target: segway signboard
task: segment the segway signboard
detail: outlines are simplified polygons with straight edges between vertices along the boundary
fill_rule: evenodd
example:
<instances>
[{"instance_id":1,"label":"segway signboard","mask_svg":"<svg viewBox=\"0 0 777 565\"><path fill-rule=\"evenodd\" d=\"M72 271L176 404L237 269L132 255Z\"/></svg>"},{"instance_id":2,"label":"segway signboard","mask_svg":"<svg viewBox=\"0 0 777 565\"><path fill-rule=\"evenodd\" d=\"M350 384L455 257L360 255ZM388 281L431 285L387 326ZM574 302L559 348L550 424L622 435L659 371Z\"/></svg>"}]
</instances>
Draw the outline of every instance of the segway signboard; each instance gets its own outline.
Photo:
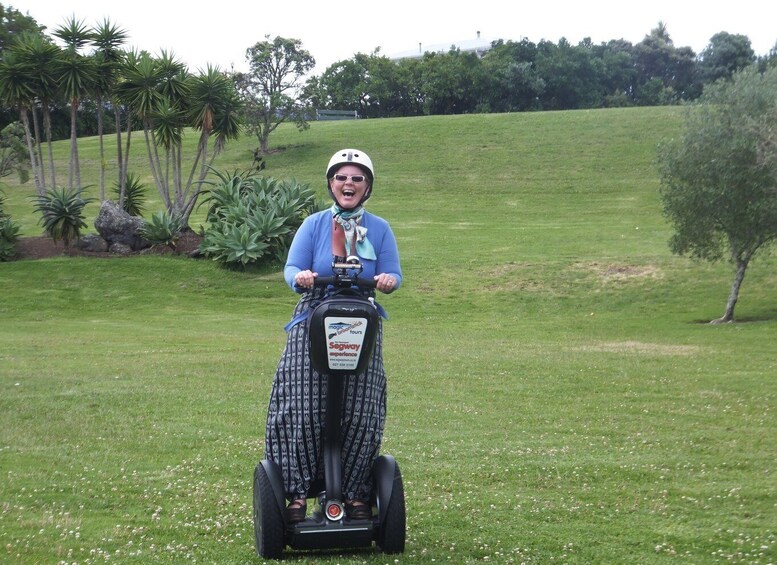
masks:
<instances>
[{"instance_id":1,"label":"segway signboard","mask_svg":"<svg viewBox=\"0 0 777 565\"><path fill-rule=\"evenodd\" d=\"M363 349L368 322L367 318L331 316L324 319L327 336L327 354L329 370L356 371Z\"/></svg>"}]
</instances>

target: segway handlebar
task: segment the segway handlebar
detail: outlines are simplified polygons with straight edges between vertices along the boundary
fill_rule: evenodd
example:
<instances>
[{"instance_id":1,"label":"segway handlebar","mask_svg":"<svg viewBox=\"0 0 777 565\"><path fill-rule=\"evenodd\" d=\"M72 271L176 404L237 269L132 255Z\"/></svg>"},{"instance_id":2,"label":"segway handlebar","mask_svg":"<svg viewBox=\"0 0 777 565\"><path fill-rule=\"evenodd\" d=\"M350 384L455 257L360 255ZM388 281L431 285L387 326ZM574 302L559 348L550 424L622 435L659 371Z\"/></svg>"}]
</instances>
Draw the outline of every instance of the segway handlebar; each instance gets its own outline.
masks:
<instances>
[{"instance_id":1,"label":"segway handlebar","mask_svg":"<svg viewBox=\"0 0 777 565\"><path fill-rule=\"evenodd\" d=\"M355 287L366 290L371 289L375 289L377 285L377 281L373 279L361 279L357 276L352 276L336 275L338 276L318 277L314 278L314 287L323 287L332 286L339 288Z\"/></svg>"},{"instance_id":2,"label":"segway handlebar","mask_svg":"<svg viewBox=\"0 0 777 565\"><path fill-rule=\"evenodd\" d=\"M355 287L361 290L368 290L377 288L377 281L371 278L363 279L358 278L364 268L357 256L349 256L344 262L340 261L335 261L331 264L335 276L317 276L314 280L313 287L325 287L332 286L336 288L350 288Z\"/></svg>"}]
</instances>

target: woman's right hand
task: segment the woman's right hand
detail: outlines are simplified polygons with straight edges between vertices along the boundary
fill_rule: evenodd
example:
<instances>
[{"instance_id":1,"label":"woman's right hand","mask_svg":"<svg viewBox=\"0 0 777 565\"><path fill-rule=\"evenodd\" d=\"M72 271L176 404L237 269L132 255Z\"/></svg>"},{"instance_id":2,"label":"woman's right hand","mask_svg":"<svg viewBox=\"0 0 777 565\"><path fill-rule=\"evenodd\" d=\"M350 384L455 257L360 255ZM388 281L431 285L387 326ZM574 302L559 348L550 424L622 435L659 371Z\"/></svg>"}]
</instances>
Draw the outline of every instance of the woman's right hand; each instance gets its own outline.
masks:
<instances>
[{"instance_id":1,"label":"woman's right hand","mask_svg":"<svg viewBox=\"0 0 777 565\"><path fill-rule=\"evenodd\" d=\"M296 274L294 280L296 286L303 288L312 288L314 283L315 277L319 275L309 270L304 270Z\"/></svg>"}]
</instances>

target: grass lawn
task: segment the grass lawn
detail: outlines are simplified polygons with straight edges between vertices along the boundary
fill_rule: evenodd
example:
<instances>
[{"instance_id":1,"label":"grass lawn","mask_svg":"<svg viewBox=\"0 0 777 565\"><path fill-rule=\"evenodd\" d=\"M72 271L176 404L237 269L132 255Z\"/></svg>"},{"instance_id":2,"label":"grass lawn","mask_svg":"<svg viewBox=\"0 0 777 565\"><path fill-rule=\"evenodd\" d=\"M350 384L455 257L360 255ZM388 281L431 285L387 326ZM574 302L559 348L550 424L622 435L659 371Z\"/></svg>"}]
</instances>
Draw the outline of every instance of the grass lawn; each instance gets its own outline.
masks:
<instances>
[{"instance_id":1,"label":"grass lawn","mask_svg":"<svg viewBox=\"0 0 777 565\"><path fill-rule=\"evenodd\" d=\"M385 360L389 381L389 413L383 450L399 460L405 482L408 522L406 553L394 557L368 551L317 554L288 552L291 563L777 563L777 381L777 258L756 257L745 278L735 324L713 326L703 323L722 314L734 272L725 264L711 265L671 256L666 244L671 232L661 216L654 159L656 142L679 131L681 108L636 109L323 122L300 134L291 126L274 133L266 174L312 183L324 193L323 169L330 155L343 145L364 148L376 163L377 181L369 209L389 219L398 239L406 281L401 291L381 300L392 318L385 326ZM251 485L253 467L263 454L263 427L269 390L295 296L285 287L277 265L246 274L223 270L212 262L170 257L142 256L123 259L61 258L0 264L0 563L261 563L252 546ZM28 236L40 233L28 199L31 187L5 186L8 210ZM254 140L242 139L218 158L217 167L227 170L250 167ZM60 177L66 178L66 146L58 145ZM86 141L81 155L97 154Z\"/></svg>"}]
</instances>

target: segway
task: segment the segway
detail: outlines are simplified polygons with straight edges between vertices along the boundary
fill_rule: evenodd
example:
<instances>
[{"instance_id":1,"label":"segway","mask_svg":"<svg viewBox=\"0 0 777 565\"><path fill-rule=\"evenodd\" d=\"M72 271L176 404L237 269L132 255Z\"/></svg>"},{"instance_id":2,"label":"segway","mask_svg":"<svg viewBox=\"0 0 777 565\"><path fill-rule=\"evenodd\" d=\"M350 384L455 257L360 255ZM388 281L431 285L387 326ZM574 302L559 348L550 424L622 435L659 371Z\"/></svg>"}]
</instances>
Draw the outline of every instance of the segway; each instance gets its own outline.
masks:
<instances>
[{"instance_id":1,"label":"segway","mask_svg":"<svg viewBox=\"0 0 777 565\"><path fill-rule=\"evenodd\" d=\"M346 517L342 489L341 426L344 376L364 374L377 337L379 320L378 306L365 292L375 288L375 280L359 280L362 267L357 257L349 257L346 263L333 263L334 277L316 277L315 286L327 288L325 295L308 315L310 360L314 369L327 379L327 395L323 444L324 480L312 484L306 498L317 498L319 507L301 523L287 523L285 517L285 491L280 466L265 458L255 467L253 487L253 515L256 552L263 558L281 559L285 547L304 550L321 549L350 549L371 547L373 543L383 552L392 554L404 552L406 519L403 483L399 467L395 459L389 455L379 455L373 466L372 518L359 520Z\"/></svg>"}]
</instances>

